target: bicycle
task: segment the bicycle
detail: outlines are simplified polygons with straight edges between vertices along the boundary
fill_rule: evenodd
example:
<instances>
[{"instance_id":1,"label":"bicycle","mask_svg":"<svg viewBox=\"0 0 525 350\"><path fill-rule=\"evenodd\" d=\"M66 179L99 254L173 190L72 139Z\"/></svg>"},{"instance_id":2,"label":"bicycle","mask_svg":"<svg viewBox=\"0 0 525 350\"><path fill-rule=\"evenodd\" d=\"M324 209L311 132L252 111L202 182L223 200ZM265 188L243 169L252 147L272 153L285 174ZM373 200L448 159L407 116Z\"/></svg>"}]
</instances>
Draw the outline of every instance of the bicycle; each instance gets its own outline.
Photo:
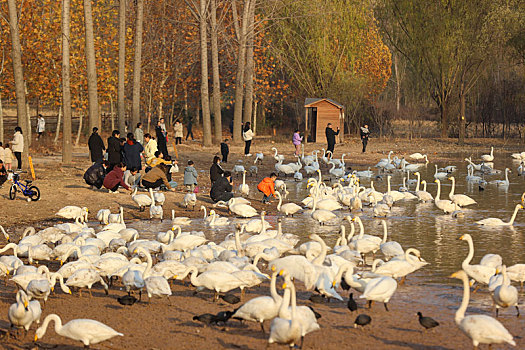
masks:
<instances>
[{"instance_id":1,"label":"bicycle","mask_svg":"<svg viewBox=\"0 0 525 350\"><path fill-rule=\"evenodd\" d=\"M26 195L28 201L38 201L41 194L39 188L33 185L32 184L32 180L24 180L25 185L19 181L21 172L13 172L13 183L10 188L9 193L9 199L13 200L16 198L17 192L21 192L25 197Z\"/></svg>"}]
</instances>

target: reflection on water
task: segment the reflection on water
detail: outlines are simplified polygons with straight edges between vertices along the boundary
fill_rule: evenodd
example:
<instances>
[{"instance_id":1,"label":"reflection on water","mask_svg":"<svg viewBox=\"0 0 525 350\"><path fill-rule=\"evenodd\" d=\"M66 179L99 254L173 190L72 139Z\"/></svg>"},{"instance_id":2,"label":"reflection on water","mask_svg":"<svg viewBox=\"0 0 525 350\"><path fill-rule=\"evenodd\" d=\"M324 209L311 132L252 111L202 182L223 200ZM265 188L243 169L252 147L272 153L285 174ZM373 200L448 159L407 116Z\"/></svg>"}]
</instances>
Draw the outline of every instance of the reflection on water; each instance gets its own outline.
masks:
<instances>
[{"instance_id":1,"label":"reflection on water","mask_svg":"<svg viewBox=\"0 0 525 350\"><path fill-rule=\"evenodd\" d=\"M514 172L510 174L510 186L507 191L488 184L482 192L477 186L468 185L466 181L466 162L452 162L448 164L438 164L438 166L457 165L457 171L452 174L456 179L456 193L470 195L478 204L465 209L465 216L457 219L442 213L431 203L418 203L414 201L397 202L387 220L390 239L398 241L404 248L414 247L420 250L423 256L430 264L414 276L423 284L448 284L453 282L446 277L461 267L461 263L468 254L468 244L457 239L463 234L470 233L474 240L475 253L473 263L478 263L483 254L496 253L501 255L505 264L525 263L524 249L525 211L519 212L513 227L487 228L477 226L474 221L490 217L496 217L508 221L525 188L524 177L517 177ZM293 218L282 218L283 232L298 234L306 241L309 234L316 233L323 237L329 245L333 245L338 237L340 224L344 223L348 227L348 222L341 221L332 225L321 226L310 217L308 210ZM234 219L229 226L211 229L200 219L193 221L192 225L184 227L183 231L204 231L208 239L218 242L234 230L235 223L246 221ZM142 237L153 237L158 231L169 230L171 221L167 219L164 223L136 221L129 225L138 229ZM366 233L382 236L382 230L379 219L373 219L370 208L365 208L364 212L357 212L364 224ZM306 181L297 183L292 180L286 180L289 193L287 200L299 202L307 195ZM430 163L420 169L421 176L429 183L427 190L434 195L437 188L433 181L434 165ZM506 166L515 171L517 164L507 155L496 157L495 168L503 170ZM402 184L402 174L396 172L392 177L392 189L396 189ZM442 186L442 198L447 198L451 187L450 181L444 180ZM373 182L377 191L386 191L387 185L386 180ZM267 216L266 219L276 228L278 216ZM487 177L487 181L504 178L504 174ZM466 154L455 154L453 159L464 159ZM340 218L351 214L346 210L338 213ZM362 184L369 187L369 180L363 180ZM451 294L448 289L447 298Z\"/></svg>"}]
</instances>

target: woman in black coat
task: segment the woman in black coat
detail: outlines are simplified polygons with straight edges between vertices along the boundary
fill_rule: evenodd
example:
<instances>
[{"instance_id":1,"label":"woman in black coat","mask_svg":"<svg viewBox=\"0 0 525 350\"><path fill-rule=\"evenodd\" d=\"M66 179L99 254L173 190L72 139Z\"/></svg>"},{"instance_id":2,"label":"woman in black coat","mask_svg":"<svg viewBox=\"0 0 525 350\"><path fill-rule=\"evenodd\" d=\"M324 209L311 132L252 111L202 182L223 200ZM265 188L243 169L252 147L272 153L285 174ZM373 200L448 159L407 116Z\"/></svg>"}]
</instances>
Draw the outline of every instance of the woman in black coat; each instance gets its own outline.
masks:
<instances>
[{"instance_id":1,"label":"woman in black coat","mask_svg":"<svg viewBox=\"0 0 525 350\"><path fill-rule=\"evenodd\" d=\"M103 159L103 152L106 148L105 147L102 139L98 133L98 128L94 126L93 131L93 132L88 141L88 147L90 151L91 161L94 162L101 162Z\"/></svg>"},{"instance_id":2,"label":"woman in black coat","mask_svg":"<svg viewBox=\"0 0 525 350\"><path fill-rule=\"evenodd\" d=\"M210 176L211 184L212 184L220 178L224 172L223 168L218 164L220 163L220 159L218 156L214 156L213 163L210 169Z\"/></svg>"},{"instance_id":3,"label":"woman in black coat","mask_svg":"<svg viewBox=\"0 0 525 350\"><path fill-rule=\"evenodd\" d=\"M127 133L127 140L123 147L124 155L124 162L128 169L135 168L140 171L142 169L141 164L141 153L143 149L142 145L134 139L133 133Z\"/></svg>"},{"instance_id":4,"label":"woman in black coat","mask_svg":"<svg viewBox=\"0 0 525 350\"><path fill-rule=\"evenodd\" d=\"M166 136L160 124L160 121L158 121L155 131L156 131L157 146L159 151L162 153L165 159L167 155L168 157L167 143Z\"/></svg>"},{"instance_id":5,"label":"woman in black coat","mask_svg":"<svg viewBox=\"0 0 525 350\"><path fill-rule=\"evenodd\" d=\"M110 171L112 170L115 165L120 163L122 162L121 153L121 146L119 138L120 137L120 133L117 129L112 132L112 136L108 138L108 145L107 149L108 155L108 161L110 165L109 170Z\"/></svg>"}]
</instances>

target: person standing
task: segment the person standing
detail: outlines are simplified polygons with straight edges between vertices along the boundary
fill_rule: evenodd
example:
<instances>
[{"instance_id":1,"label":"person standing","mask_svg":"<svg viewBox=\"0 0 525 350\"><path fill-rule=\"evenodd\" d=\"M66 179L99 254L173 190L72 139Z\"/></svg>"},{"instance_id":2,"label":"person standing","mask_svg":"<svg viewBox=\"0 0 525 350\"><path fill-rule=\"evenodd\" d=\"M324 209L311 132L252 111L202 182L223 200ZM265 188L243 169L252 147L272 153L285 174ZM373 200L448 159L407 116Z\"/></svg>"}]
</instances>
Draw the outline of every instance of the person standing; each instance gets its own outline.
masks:
<instances>
[{"instance_id":1,"label":"person standing","mask_svg":"<svg viewBox=\"0 0 525 350\"><path fill-rule=\"evenodd\" d=\"M105 149L104 143L102 139L98 133L98 128L94 127L92 131L92 135L89 138L88 142L88 146L90 153L91 160L93 163L97 162L101 162L103 158L103 152L106 148Z\"/></svg>"},{"instance_id":2,"label":"person standing","mask_svg":"<svg viewBox=\"0 0 525 350\"><path fill-rule=\"evenodd\" d=\"M182 123L178 120L175 122L174 129L175 144L182 144L183 131L183 127Z\"/></svg>"},{"instance_id":3,"label":"person standing","mask_svg":"<svg viewBox=\"0 0 525 350\"><path fill-rule=\"evenodd\" d=\"M362 149L362 153L365 153L369 137L370 133L369 129L367 124L365 124L363 128L362 126L360 129L360 134L363 147Z\"/></svg>"},{"instance_id":4,"label":"person standing","mask_svg":"<svg viewBox=\"0 0 525 350\"><path fill-rule=\"evenodd\" d=\"M9 144L7 143L5 144L3 160L6 168L9 171L13 170L12 169L12 164L13 156L14 156Z\"/></svg>"},{"instance_id":5,"label":"person standing","mask_svg":"<svg viewBox=\"0 0 525 350\"><path fill-rule=\"evenodd\" d=\"M38 141L43 134L45 130L45 121L44 117L40 114L38 114L37 123L37 139Z\"/></svg>"},{"instance_id":6,"label":"person standing","mask_svg":"<svg viewBox=\"0 0 525 350\"><path fill-rule=\"evenodd\" d=\"M134 135L132 133L128 133L126 142L123 147L124 155L124 162L129 170L134 168L139 171L142 169L141 164L141 158L140 156L144 149L143 146L134 139Z\"/></svg>"},{"instance_id":7,"label":"person standing","mask_svg":"<svg viewBox=\"0 0 525 350\"><path fill-rule=\"evenodd\" d=\"M113 130L112 136L108 138L107 145L108 160L110 164L109 171L113 170L114 166L122 162L121 153L120 136L120 132L117 130Z\"/></svg>"},{"instance_id":8,"label":"person standing","mask_svg":"<svg viewBox=\"0 0 525 350\"><path fill-rule=\"evenodd\" d=\"M228 144L229 140L227 137L220 145L221 153L222 157L222 161L223 163L227 163L227 161L229 153L229 148Z\"/></svg>"},{"instance_id":9,"label":"person standing","mask_svg":"<svg viewBox=\"0 0 525 350\"><path fill-rule=\"evenodd\" d=\"M156 130L155 128L156 133L157 145L159 151L163 154L164 158L169 155L168 154L166 138L166 135L162 128L161 122L160 119L157 123Z\"/></svg>"},{"instance_id":10,"label":"person standing","mask_svg":"<svg viewBox=\"0 0 525 350\"><path fill-rule=\"evenodd\" d=\"M186 187L187 191L192 192L193 192L198 183L197 181L198 175L197 171L194 166L194 162L192 160L188 160L188 165L185 169L184 174L184 184Z\"/></svg>"},{"instance_id":11,"label":"person standing","mask_svg":"<svg viewBox=\"0 0 525 350\"><path fill-rule=\"evenodd\" d=\"M304 137L300 136L300 133L298 129L296 129L293 135L292 142L295 147L295 151L294 155L297 157L299 157L301 150L301 143Z\"/></svg>"},{"instance_id":12,"label":"person standing","mask_svg":"<svg viewBox=\"0 0 525 350\"><path fill-rule=\"evenodd\" d=\"M220 165L220 159L218 156L214 156L213 161L213 163L210 169L210 179L212 186L215 181L216 181L221 177L224 172L224 171Z\"/></svg>"},{"instance_id":13,"label":"person standing","mask_svg":"<svg viewBox=\"0 0 525 350\"><path fill-rule=\"evenodd\" d=\"M17 160L17 169L18 171L22 170L22 153L24 149L24 140L21 127L17 126L15 129L14 137L11 143L12 147L12 150Z\"/></svg>"},{"instance_id":14,"label":"person standing","mask_svg":"<svg viewBox=\"0 0 525 350\"><path fill-rule=\"evenodd\" d=\"M245 142L245 146L244 155L247 156L251 156L250 150L251 144L254 134L252 130L251 129L251 124L250 122L246 122L244 126L243 133L242 135Z\"/></svg>"},{"instance_id":15,"label":"person standing","mask_svg":"<svg viewBox=\"0 0 525 350\"><path fill-rule=\"evenodd\" d=\"M233 198L233 192L232 194L233 186L232 177L230 171L225 171L223 175L216 180L213 184L210 191L210 197L213 201L215 203L222 201L226 202Z\"/></svg>"},{"instance_id":16,"label":"person standing","mask_svg":"<svg viewBox=\"0 0 525 350\"><path fill-rule=\"evenodd\" d=\"M143 146L144 146L144 132L142 128L142 123L138 122L135 130L134 133L135 140Z\"/></svg>"},{"instance_id":17,"label":"person standing","mask_svg":"<svg viewBox=\"0 0 525 350\"><path fill-rule=\"evenodd\" d=\"M335 132L332 128L332 124L328 122L325 132L328 146L327 147L327 153L329 150L332 154L332 156L333 156L335 144L336 143L335 136L339 134L340 130L338 126L337 128L337 132Z\"/></svg>"},{"instance_id":18,"label":"person standing","mask_svg":"<svg viewBox=\"0 0 525 350\"><path fill-rule=\"evenodd\" d=\"M192 130L192 123L193 125L192 117L189 117L187 127L187 134L185 140L188 140L188 138L191 134L191 139L194 140L194 136Z\"/></svg>"}]
</instances>

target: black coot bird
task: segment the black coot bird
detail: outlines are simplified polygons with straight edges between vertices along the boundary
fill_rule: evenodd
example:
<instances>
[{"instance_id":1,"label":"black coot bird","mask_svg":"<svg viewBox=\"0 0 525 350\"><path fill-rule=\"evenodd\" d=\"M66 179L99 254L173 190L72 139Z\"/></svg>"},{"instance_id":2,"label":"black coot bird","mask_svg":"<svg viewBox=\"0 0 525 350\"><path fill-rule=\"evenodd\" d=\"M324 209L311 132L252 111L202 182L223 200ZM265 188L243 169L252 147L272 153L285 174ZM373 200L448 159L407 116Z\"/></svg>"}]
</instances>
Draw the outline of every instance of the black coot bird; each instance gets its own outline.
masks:
<instances>
[{"instance_id":1,"label":"black coot bird","mask_svg":"<svg viewBox=\"0 0 525 350\"><path fill-rule=\"evenodd\" d=\"M326 303L327 301L326 297L324 295L316 294L312 294L309 299L312 302L317 304Z\"/></svg>"},{"instance_id":2,"label":"black coot bird","mask_svg":"<svg viewBox=\"0 0 525 350\"><path fill-rule=\"evenodd\" d=\"M226 294L224 295L220 295L220 298L226 302L230 304L236 304L240 302L240 298L232 294Z\"/></svg>"},{"instance_id":3,"label":"black coot bird","mask_svg":"<svg viewBox=\"0 0 525 350\"><path fill-rule=\"evenodd\" d=\"M122 305L124 305L129 306L134 304L138 299L133 296L129 295L127 295L117 298L117 301Z\"/></svg>"},{"instance_id":4,"label":"black coot bird","mask_svg":"<svg viewBox=\"0 0 525 350\"><path fill-rule=\"evenodd\" d=\"M201 322L207 325L214 323L215 317L215 315L208 313L204 313L206 314L198 315L194 316L193 319L194 320Z\"/></svg>"},{"instance_id":5,"label":"black coot bird","mask_svg":"<svg viewBox=\"0 0 525 350\"><path fill-rule=\"evenodd\" d=\"M421 312L417 312L417 316L419 316L419 323L426 329L430 329L439 326L439 322L430 317L424 317Z\"/></svg>"},{"instance_id":6,"label":"black coot bird","mask_svg":"<svg viewBox=\"0 0 525 350\"><path fill-rule=\"evenodd\" d=\"M353 298L353 293L350 293L347 305L348 309L352 312L357 310L358 307L357 304Z\"/></svg>"},{"instance_id":7,"label":"black coot bird","mask_svg":"<svg viewBox=\"0 0 525 350\"><path fill-rule=\"evenodd\" d=\"M361 314L359 315L358 315L354 322L354 328L358 328L356 327L359 326L363 327L371 323L371 317L365 314Z\"/></svg>"}]
</instances>

